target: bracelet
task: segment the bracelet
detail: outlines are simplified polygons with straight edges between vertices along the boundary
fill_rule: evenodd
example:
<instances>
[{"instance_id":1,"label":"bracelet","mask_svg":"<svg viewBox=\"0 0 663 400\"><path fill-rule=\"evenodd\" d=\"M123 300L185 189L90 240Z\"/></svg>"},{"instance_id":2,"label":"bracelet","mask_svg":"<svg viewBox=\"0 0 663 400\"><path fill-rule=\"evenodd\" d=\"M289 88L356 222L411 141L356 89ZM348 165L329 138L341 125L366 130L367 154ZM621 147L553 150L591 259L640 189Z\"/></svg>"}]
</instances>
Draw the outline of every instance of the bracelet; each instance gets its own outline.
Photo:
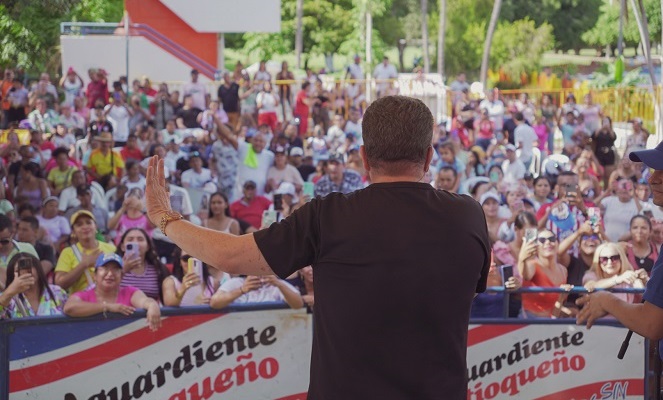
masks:
<instances>
[{"instance_id":1,"label":"bracelet","mask_svg":"<svg viewBox=\"0 0 663 400\"><path fill-rule=\"evenodd\" d=\"M179 291L177 291L176 294L176 298L181 301L183 297L184 293L185 292Z\"/></svg>"},{"instance_id":2,"label":"bracelet","mask_svg":"<svg viewBox=\"0 0 663 400\"><path fill-rule=\"evenodd\" d=\"M161 217L159 226L162 233L166 236L167 236L165 230L168 223L173 221L180 220L184 217L180 214L174 211L168 211Z\"/></svg>"},{"instance_id":3,"label":"bracelet","mask_svg":"<svg viewBox=\"0 0 663 400\"><path fill-rule=\"evenodd\" d=\"M106 301L103 301L103 314L104 318L107 318L107 305Z\"/></svg>"}]
</instances>

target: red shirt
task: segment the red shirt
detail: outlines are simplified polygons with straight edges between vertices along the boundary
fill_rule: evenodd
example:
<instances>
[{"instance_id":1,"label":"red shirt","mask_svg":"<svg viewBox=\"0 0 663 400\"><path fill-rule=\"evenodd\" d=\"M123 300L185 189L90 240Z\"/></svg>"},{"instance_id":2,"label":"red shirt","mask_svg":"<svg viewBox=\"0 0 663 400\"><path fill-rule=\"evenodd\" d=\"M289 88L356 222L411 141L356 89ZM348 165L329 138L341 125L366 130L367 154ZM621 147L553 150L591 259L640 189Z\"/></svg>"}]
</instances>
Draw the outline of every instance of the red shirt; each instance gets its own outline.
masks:
<instances>
[{"instance_id":1,"label":"red shirt","mask_svg":"<svg viewBox=\"0 0 663 400\"><path fill-rule=\"evenodd\" d=\"M88 84L87 88L88 108L94 108L95 102L99 99L101 99L105 106L108 102L109 96L108 86L106 80L100 80L96 81L92 81Z\"/></svg>"},{"instance_id":2,"label":"red shirt","mask_svg":"<svg viewBox=\"0 0 663 400\"><path fill-rule=\"evenodd\" d=\"M258 229L260 229L262 222L262 217L263 211L267 210L271 204L270 200L262 196L256 196L248 205L243 198L235 202L230 205L230 213L233 218L241 219Z\"/></svg>"},{"instance_id":3,"label":"red shirt","mask_svg":"<svg viewBox=\"0 0 663 400\"><path fill-rule=\"evenodd\" d=\"M295 107L294 114L304 117L308 116L309 112L309 106L304 103L304 99L308 96L305 90L300 90L302 91L299 91L296 97L296 103Z\"/></svg>"},{"instance_id":4,"label":"red shirt","mask_svg":"<svg viewBox=\"0 0 663 400\"><path fill-rule=\"evenodd\" d=\"M134 149L130 149L125 146L120 150L120 153L125 161L129 159L133 159L137 161L141 161L143 159L143 155L140 149L136 148Z\"/></svg>"}]
</instances>

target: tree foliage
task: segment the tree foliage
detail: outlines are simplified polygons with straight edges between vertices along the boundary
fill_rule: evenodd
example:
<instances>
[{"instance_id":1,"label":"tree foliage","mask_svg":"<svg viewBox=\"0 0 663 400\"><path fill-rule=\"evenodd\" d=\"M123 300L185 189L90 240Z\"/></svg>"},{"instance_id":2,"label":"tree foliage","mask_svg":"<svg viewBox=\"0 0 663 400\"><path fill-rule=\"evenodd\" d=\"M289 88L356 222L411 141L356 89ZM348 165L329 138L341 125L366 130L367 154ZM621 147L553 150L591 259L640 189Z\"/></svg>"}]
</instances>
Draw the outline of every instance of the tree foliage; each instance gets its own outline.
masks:
<instances>
[{"instance_id":1,"label":"tree foliage","mask_svg":"<svg viewBox=\"0 0 663 400\"><path fill-rule=\"evenodd\" d=\"M600 15L595 25L587 32L583 35L583 39L590 45L597 46L604 46L609 45L616 47L618 42L620 7L619 2L615 1L612 5L606 1L600 8ZM661 11L660 0L644 0L643 2L647 18L649 33L651 38L659 38L661 34ZM625 20L624 29L624 40L626 44L632 46L637 45L640 41L640 36L635 18L627 2L628 9Z\"/></svg>"},{"instance_id":2,"label":"tree foliage","mask_svg":"<svg viewBox=\"0 0 663 400\"><path fill-rule=\"evenodd\" d=\"M60 23L64 21L78 21L95 22L118 21L122 18L123 8L123 0L4 0L0 6L0 66L19 66L30 72L35 73L45 69L52 72L60 65L59 43Z\"/></svg>"},{"instance_id":3,"label":"tree foliage","mask_svg":"<svg viewBox=\"0 0 663 400\"><path fill-rule=\"evenodd\" d=\"M534 21L527 19L522 19L511 23L501 22L496 30L491 51L491 65L499 67L514 80L518 79L522 73L527 73L539 69L541 57L545 51L552 49L555 39L553 35L553 27L549 24L545 23L537 27Z\"/></svg>"},{"instance_id":4,"label":"tree foliage","mask_svg":"<svg viewBox=\"0 0 663 400\"><path fill-rule=\"evenodd\" d=\"M566 51L571 50L579 50L586 45L582 38L583 34L592 28L597 22L603 0L541 0L537 1L523 0L504 0L501 21L514 21L527 18L532 19L538 26L547 23L552 26L555 39L555 49Z\"/></svg>"}]
</instances>

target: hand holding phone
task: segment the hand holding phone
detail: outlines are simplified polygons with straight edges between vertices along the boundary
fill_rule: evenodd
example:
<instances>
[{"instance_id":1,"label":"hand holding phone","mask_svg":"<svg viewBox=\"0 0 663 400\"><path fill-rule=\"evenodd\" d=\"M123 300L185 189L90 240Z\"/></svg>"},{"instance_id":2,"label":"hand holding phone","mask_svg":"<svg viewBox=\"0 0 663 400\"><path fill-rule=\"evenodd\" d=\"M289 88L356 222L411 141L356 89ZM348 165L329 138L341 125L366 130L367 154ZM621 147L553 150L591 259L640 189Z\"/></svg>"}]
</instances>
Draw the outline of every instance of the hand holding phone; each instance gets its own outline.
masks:
<instances>
[{"instance_id":1,"label":"hand holding phone","mask_svg":"<svg viewBox=\"0 0 663 400\"><path fill-rule=\"evenodd\" d=\"M261 229L263 229L267 228L277 221L277 212L274 210L264 210L262 218Z\"/></svg>"},{"instance_id":2,"label":"hand holding phone","mask_svg":"<svg viewBox=\"0 0 663 400\"><path fill-rule=\"evenodd\" d=\"M125 249L125 255L126 253L128 259L136 259L140 257L138 243L132 242L130 242L126 244Z\"/></svg>"},{"instance_id":3,"label":"hand holding phone","mask_svg":"<svg viewBox=\"0 0 663 400\"><path fill-rule=\"evenodd\" d=\"M506 288L506 285L508 281L512 276L513 278L513 266L511 265L504 265L500 267L500 274L501 272L503 286Z\"/></svg>"},{"instance_id":4,"label":"hand holding phone","mask_svg":"<svg viewBox=\"0 0 663 400\"><path fill-rule=\"evenodd\" d=\"M195 273L198 277L202 277L203 274L202 269L202 261L193 257L190 257L187 264L188 268L188 273Z\"/></svg>"},{"instance_id":5,"label":"hand holding phone","mask_svg":"<svg viewBox=\"0 0 663 400\"><path fill-rule=\"evenodd\" d=\"M528 242L532 242L537 239L536 238L538 233L538 230L535 228L527 228L525 231L524 238L525 242L530 243Z\"/></svg>"},{"instance_id":6,"label":"hand holding phone","mask_svg":"<svg viewBox=\"0 0 663 400\"><path fill-rule=\"evenodd\" d=\"M303 187L303 194L304 196L308 196L309 199L312 199L314 196L314 187L315 185L311 182L304 182Z\"/></svg>"}]
</instances>

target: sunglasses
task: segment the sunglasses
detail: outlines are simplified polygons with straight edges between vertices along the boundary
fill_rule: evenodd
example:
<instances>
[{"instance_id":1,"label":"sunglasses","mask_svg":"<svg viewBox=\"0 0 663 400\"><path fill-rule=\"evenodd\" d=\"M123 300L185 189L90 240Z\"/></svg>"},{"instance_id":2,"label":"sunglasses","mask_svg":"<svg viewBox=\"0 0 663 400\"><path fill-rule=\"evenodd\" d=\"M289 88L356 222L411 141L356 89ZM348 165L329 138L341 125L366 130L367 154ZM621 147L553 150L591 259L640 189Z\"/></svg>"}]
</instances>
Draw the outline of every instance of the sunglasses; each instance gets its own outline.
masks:
<instances>
[{"instance_id":1,"label":"sunglasses","mask_svg":"<svg viewBox=\"0 0 663 400\"><path fill-rule=\"evenodd\" d=\"M0 245L6 245L10 243L11 243L11 239L1 239L0 241Z\"/></svg>"},{"instance_id":2,"label":"sunglasses","mask_svg":"<svg viewBox=\"0 0 663 400\"><path fill-rule=\"evenodd\" d=\"M551 243L556 243L557 241L557 237L555 236L547 236L545 237L538 237L537 240L540 244L545 244L547 241Z\"/></svg>"},{"instance_id":3,"label":"sunglasses","mask_svg":"<svg viewBox=\"0 0 663 400\"><path fill-rule=\"evenodd\" d=\"M620 255L611 255L613 256L605 257L603 256L599 257L599 260L600 264L604 265L607 264L608 260L612 261L612 263L617 263L615 262L621 261Z\"/></svg>"},{"instance_id":4,"label":"sunglasses","mask_svg":"<svg viewBox=\"0 0 663 400\"><path fill-rule=\"evenodd\" d=\"M581 239L582 240L599 240L599 239L598 235L583 235Z\"/></svg>"}]
</instances>

